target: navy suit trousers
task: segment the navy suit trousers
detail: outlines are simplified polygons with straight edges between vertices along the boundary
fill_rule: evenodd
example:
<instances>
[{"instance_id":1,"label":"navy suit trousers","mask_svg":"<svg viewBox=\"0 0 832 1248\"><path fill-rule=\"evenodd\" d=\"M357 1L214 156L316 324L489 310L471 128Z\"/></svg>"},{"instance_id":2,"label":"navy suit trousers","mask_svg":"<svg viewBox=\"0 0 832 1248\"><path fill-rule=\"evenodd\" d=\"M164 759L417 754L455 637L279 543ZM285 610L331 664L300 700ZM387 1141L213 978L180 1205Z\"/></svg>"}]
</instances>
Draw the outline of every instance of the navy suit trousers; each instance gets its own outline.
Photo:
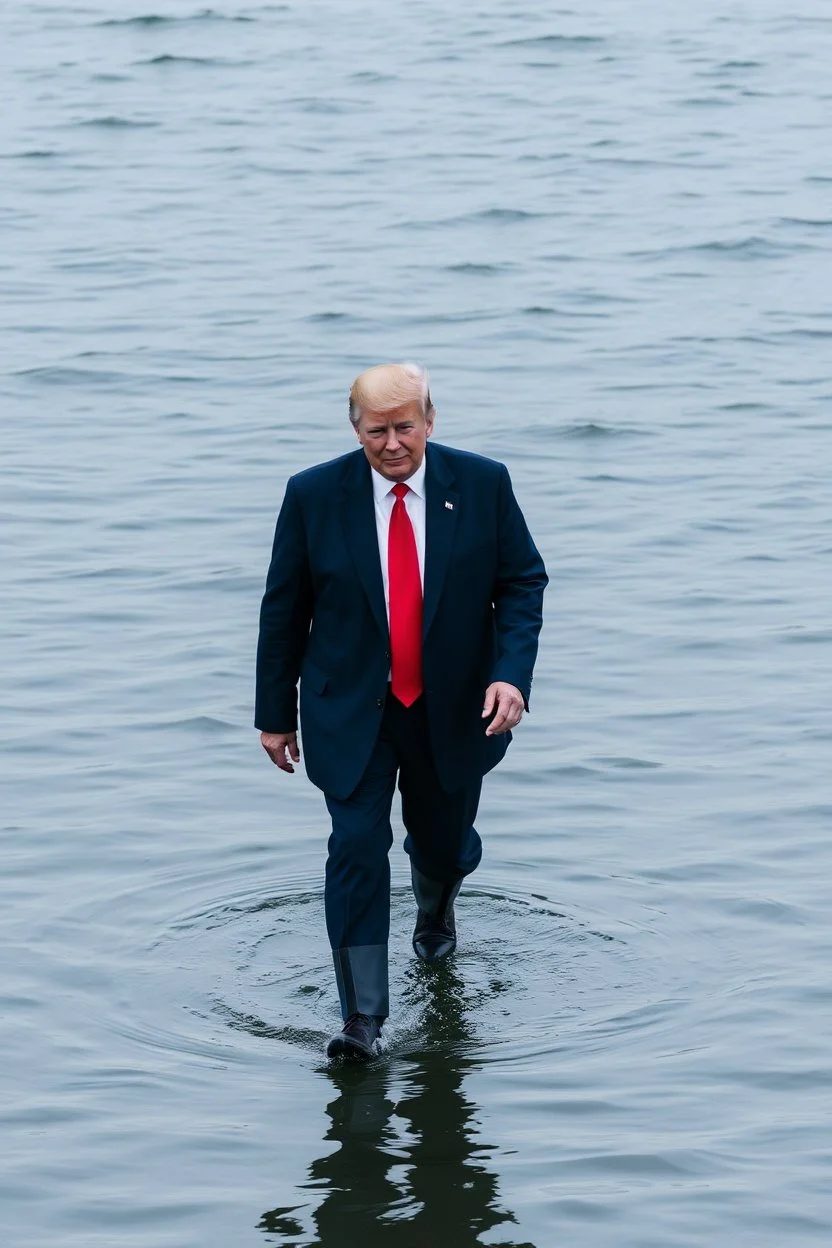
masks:
<instances>
[{"instance_id":1,"label":"navy suit trousers","mask_svg":"<svg viewBox=\"0 0 832 1248\"><path fill-rule=\"evenodd\" d=\"M439 781L430 748L424 699L420 697L410 708L404 707L388 690L379 735L364 775L352 793L344 800L325 794L332 825L326 869L325 902L327 929L334 957L343 1017L356 1011L385 1017L388 1012L387 962L390 910L390 880L389 851L393 840L390 817L397 778L406 833L404 847L418 873L441 885L451 885L475 870L482 856L481 840L474 826L482 784L482 777L451 791L443 789Z\"/></svg>"}]
</instances>

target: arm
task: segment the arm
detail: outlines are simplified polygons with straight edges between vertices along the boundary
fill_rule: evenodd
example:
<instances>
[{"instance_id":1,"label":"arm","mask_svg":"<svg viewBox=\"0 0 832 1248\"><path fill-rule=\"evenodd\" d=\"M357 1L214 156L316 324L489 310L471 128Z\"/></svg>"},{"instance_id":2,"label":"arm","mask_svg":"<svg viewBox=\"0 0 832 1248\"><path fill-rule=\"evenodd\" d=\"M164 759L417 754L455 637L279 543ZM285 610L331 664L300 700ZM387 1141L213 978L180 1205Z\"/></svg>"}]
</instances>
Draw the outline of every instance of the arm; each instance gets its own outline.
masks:
<instances>
[{"instance_id":1,"label":"arm","mask_svg":"<svg viewBox=\"0 0 832 1248\"><path fill-rule=\"evenodd\" d=\"M277 521L270 565L260 612L260 630L257 650L255 724L267 738L283 738L282 744L275 740L271 744L285 760L285 747L289 747L291 757L297 761L297 684L311 620L313 597L305 533L293 483L290 478ZM281 765L264 739L264 747L276 763Z\"/></svg>"},{"instance_id":2,"label":"arm","mask_svg":"<svg viewBox=\"0 0 832 1248\"><path fill-rule=\"evenodd\" d=\"M542 600L548 578L540 555L536 548L514 494L507 469L502 466L498 507L498 556L493 599L497 641L497 658L491 673L490 693L493 683L506 683L514 687L520 694L527 711L542 619Z\"/></svg>"}]
</instances>

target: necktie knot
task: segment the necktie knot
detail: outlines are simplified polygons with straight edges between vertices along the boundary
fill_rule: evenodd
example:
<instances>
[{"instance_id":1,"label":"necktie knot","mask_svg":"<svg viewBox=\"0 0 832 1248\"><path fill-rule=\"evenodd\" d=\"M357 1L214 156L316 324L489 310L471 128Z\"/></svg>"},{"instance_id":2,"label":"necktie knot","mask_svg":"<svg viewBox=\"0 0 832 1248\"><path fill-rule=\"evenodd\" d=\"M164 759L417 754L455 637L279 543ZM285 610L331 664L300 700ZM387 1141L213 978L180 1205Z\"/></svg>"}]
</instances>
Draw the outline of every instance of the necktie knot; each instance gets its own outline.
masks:
<instances>
[{"instance_id":1,"label":"necktie knot","mask_svg":"<svg viewBox=\"0 0 832 1248\"><path fill-rule=\"evenodd\" d=\"M409 491L409 487L405 484L400 482L394 485L392 491L398 500L402 500Z\"/></svg>"}]
</instances>

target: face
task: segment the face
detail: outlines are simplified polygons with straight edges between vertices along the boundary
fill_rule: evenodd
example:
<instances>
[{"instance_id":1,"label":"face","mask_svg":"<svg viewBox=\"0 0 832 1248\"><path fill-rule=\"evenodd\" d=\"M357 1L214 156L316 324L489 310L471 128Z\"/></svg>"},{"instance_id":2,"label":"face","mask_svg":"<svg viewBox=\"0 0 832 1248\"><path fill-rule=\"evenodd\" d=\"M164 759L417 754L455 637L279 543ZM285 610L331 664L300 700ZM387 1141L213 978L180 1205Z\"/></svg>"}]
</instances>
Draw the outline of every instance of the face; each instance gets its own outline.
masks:
<instances>
[{"instance_id":1,"label":"face","mask_svg":"<svg viewBox=\"0 0 832 1248\"><path fill-rule=\"evenodd\" d=\"M433 420L424 418L421 400L413 400L396 408L375 412L362 412L356 428L357 436L372 467L386 478L394 482L405 481L419 468L423 460L427 439L433 431Z\"/></svg>"}]
</instances>

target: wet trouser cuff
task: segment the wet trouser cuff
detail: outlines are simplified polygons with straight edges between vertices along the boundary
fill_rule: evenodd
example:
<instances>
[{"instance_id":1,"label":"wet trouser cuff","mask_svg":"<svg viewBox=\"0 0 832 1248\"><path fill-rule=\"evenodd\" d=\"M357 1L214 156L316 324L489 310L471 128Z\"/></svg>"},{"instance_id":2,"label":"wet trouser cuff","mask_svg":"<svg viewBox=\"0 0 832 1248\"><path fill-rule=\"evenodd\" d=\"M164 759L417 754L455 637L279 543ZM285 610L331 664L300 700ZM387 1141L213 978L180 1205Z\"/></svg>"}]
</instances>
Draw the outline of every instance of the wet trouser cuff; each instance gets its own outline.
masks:
<instances>
[{"instance_id":1,"label":"wet trouser cuff","mask_svg":"<svg viewBox=\"0 0 832 1248\"><path fill-rule=\"evenodd\" d=\"M419 909L434 918L443 916L458 894L462 883L462 877L451 883L433 880L423 874L411 862L411 875L413 892Z\"/></svg>"},{"instance_id":2,"label":"wet trouser cuff","mask_svg":"<svg viewBox=\"0 0 832 1248\"><path fill-rule=\"evenodd\" d=\"M388 948L386 944L347 947L333 950L333 959L342 1015L344 1019L356 1012L385 1019L389 1013L388 970Z\"/></svg>"}]
</instances>

